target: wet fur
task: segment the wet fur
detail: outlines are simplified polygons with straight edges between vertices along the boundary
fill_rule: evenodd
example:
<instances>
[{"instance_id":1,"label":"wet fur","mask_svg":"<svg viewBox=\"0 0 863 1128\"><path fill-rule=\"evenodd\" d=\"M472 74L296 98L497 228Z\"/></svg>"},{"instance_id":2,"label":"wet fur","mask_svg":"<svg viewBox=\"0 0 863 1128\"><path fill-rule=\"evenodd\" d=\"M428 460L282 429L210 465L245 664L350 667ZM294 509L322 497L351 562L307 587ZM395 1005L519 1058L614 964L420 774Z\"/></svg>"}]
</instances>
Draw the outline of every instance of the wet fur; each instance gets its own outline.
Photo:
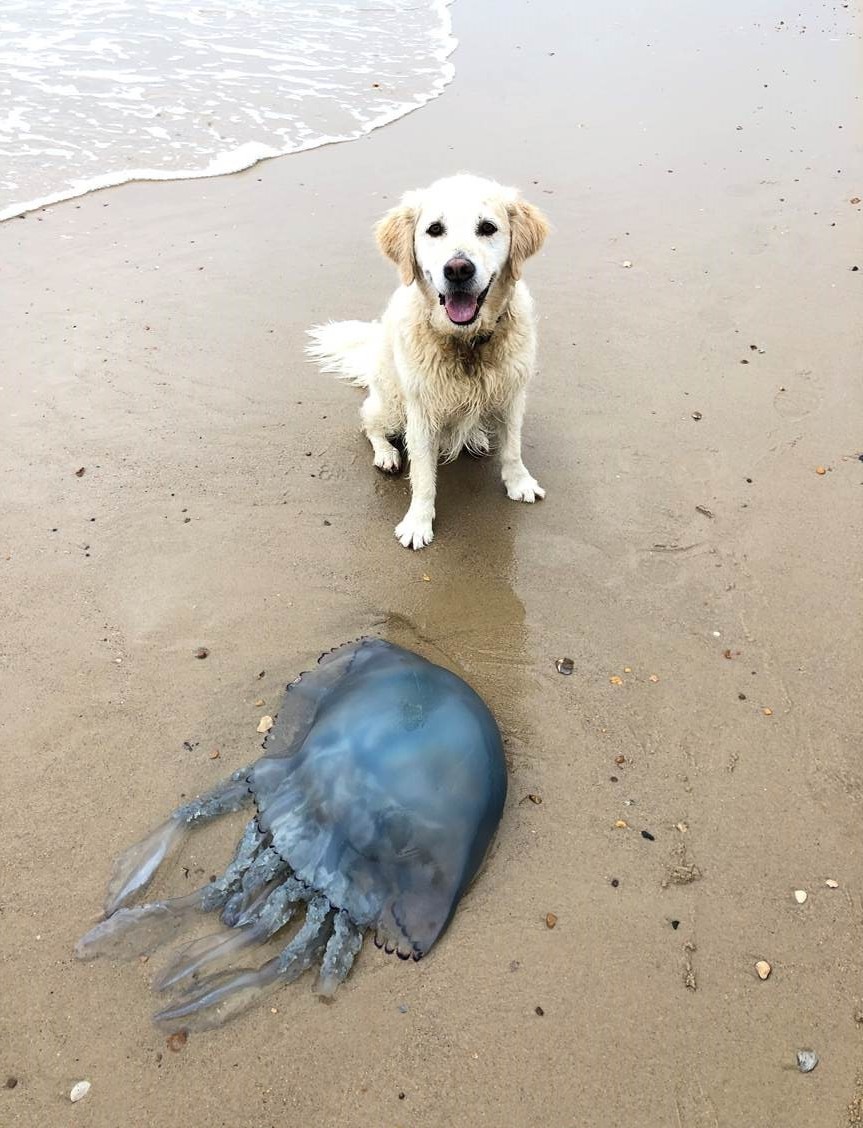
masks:
<instances>
[{"instance_id":1,"label":"wet fur","mask_svg":"<svg viewBox=\"0 0 863 1128\"><path fill-rule=\"evenodd\" d=\"M375 465L386 472L398 471L402 459L390 440L403 436L411 463L412 502L395 535L405 547L421 548L432 540L437 462L454 460L462 449L484 455L497 439L503 482L511 499L532 502L545 493L525 468L521 456L521 431L527 386L535 369L536 333L533 302L521 275L525 260L540 249L549 228L543 215L511 188L463 174L437 183L422 191L409 192L375 227L380 250L398 266L403 285L394 293L380 322L334 322L309 331L314 343L307 350L325 369L370 391L361 410L364 429L373 447ZM480 281L490 278L488 294L473 325L457 325L449 321L440 300L439 259L457 251L477 262ZM488 215L499 227L494 239L484 241L471 233L479 215ZM424 232L432 216L443 220L447 235L431 245Z\"/></svg>"}]
</instances>

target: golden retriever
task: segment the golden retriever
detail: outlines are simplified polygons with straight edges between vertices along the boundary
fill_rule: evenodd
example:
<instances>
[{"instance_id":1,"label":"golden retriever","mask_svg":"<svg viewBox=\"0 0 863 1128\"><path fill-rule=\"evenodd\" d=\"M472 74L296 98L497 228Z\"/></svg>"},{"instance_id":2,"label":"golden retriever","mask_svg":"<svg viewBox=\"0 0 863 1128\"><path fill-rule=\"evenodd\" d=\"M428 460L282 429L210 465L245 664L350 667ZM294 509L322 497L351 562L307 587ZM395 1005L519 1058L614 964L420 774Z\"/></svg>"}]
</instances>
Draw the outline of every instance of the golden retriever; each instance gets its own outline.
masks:
<instances>
[{"instance_id":1,"label":"golden retriever","mask_svg":"<svg viewBox=\"0 0 863 1128\"><path fill-rule=\"evenodd\" d=\"M392 297L380 322L334 322L311 329L308 352L323 368L369 390L361 411L363 427L374 451L374 465L386 472L398 472L402 458L391 440L403 438L410 463L411 503L394 533L403 546L419 550L433 540L437 463L454 459L463 448L480 455L488 452L493 441L499 450L502 480L510 499L532 503L545 492L523 464L521 435L527 387L535 368L536 336L533 302L521 275L525 260L539 250L549 229L545 217L514 189L464 173L408 193L376 226L378 246L399 268L402 284Z\"/></svg>"}]
</instances>

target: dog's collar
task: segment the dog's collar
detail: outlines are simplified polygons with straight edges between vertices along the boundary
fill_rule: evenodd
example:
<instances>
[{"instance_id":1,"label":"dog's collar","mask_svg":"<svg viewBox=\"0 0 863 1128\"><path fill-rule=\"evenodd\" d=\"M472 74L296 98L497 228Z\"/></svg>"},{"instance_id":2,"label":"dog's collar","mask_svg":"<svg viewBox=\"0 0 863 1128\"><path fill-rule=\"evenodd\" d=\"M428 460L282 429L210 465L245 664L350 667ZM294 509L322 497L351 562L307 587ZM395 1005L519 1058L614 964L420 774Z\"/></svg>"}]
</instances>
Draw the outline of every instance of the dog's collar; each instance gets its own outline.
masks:
<instances>
[{"instance_id":1,"label":"dog's collar","mask_svg":"<svg viewBox=\"0 0 863 1128\"><path fill-rule=\"evenodd\" d=\"M467 344L471 347L480 347L490 342L501 320L508 314L509 306L507 305L498 316L491 330L477 335L467 341Z\"/></svg>"}]
</instances>

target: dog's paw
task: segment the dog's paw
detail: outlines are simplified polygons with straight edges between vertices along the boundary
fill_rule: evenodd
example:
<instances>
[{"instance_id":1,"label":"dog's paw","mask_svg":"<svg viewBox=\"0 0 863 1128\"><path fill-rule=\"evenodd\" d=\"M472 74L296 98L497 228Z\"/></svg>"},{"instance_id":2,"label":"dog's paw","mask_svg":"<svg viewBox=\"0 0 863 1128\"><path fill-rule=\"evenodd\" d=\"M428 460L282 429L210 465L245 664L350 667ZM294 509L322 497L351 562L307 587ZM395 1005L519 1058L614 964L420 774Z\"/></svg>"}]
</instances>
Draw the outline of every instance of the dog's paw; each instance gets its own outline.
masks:
<instances>
[{"instance_id":1,"label":"dog's paw","mask_svg":"<svg viewBox=\"0 0 863 1128\"><path fill-rule=\"evenodd\" d=\"M430 544L433 538L432 519L414 515L409 511L404 518L395 529L395 536L404 547L418 550Z\"/></svg>"},{"instance_id":2,"label":"dog's paw","mask_svg":"<svg viewBox=\"0 0 863 1128\"><path fill-rule=\"evenodd\" d=\"M401 467L401 457L400 453L396 447L390 445L386 448L381 447L375 450L374 463L375 467L388 474L394 474L398 473Z\"/></svg>"},{"instance_id":3,"label":"dog's paw","mask_svg":"<svg viewBox=\"0 0 863 1128\"><path fill-rule=\"evenodd\" d=\"M508 497L512 500L533 504L536 500L545 498L545 491L531 475L527 474L504 482Z\"/></svg>"}]
</instances>

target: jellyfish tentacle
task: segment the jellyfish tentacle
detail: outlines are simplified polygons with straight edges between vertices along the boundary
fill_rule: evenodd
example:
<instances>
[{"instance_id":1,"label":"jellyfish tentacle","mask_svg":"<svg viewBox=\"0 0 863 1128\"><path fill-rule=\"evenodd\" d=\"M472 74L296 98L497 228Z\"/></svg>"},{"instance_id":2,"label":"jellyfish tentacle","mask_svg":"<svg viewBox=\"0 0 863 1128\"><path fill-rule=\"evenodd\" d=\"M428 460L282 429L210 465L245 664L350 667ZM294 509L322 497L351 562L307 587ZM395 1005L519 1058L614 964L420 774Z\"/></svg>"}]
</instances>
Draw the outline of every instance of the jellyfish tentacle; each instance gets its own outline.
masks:
<instances>
[{"instance_id":1,"label":"jellyfish tentacle","mask_svg":"<svg viewBox=\"0 0 863 1128\"><path fill-rule=\"evenodd\" d=\"M233 927L254 902L263 888L289 871L289 866L275 849L269 846L260 850L242 877L241 889L226 902L221 918L224 924Z\"/></svg>"},{"instance_id":2,"label":"jellyfish tentacle","mask_svg":"<svg viewBox=\"0 0 863 1128\"><path fill-rule=\"evenodd\" d=\"M324 997L331 997L340 983L346 978L363 943L363 934L344 910L339 910L334 919L333 930L324 953L315 992Z\"/></svg>"},{"instance_id":3,"label":"jellyfish tentacle","mask_svg":"<svg viewBox=\"0 0 863 1128\"><path fill-rule=\"evenodd\" d=\"M121 909L97 924L78 940L74 949L77 959L88 960L103 956L124 960L151 953L181 929L192 914L201 910L202 899L206 886L185 896Z\"/></svg>"},{"instance_id":4,"label":"jellyfish tentacle","mask_svg":"<svg viewBox=\"0 0 863 1128\"><path fill-rule=\"evenodd\" d=\"M188 992L174 1005L159 1012L153 1019L157 1025L168 1030L184 1029L198 1031L221 1025L255 1005L267 994L279 986L293 981L309 968L326 946L332 927L332 909L326 897L315 895L309 903L305 922L281 954L259 968L215 974L200 982L196 988Z\"/></svg>"},{"instance_id":5,"label":"jellyfish tentacle","mask_svg":"<svg viewBox=\"0 0 863 1128\"><path fill-rule=\"evenodd\" d=\"M202 825L224 814L238 810L252 799L246 780L252 768L248 766L237 771L210 791L176 809L168 819L115 859L105 902L105 915L109 916L149 884L160 864L189 829Z\"/></svg>"},{"instance_id":6,"label":"jellyfish tentacle","mask_svg":"<svg viewBox=\"0 0 863 1128\"><path fill-rule=\"evenodd\" d=\"M202 911L212 911L222 908L227 902L230 896L241 886L243 878L260 853L266 837L260 830L256 816L247 823L233 858L221 876L206 886L202 907Z\"/></svg>"},{"instance_id":7,"label":"jellyfish tentacle","mask_svg":"<svg viewBox=\"0 0 863 1128\"><path fill-rule=\"evenodd\" d=\"M264 839L254 818L247 824L233 859L222 876L185 896L155 901L138 906L120 908L95 926L76 943L75 952L79 959L87 960L106 955L119 959L129 959L153 952L179 931L193 914L212 911L225 903L232 889L240 885L242 876L251 864Z\"/></svg>"},{"instance_id":8,"label":"jellyfish tentacle","mask_svg":"<svg viewBox=\"0 0 863 1128\"><path fill-rule=\"evenodd\" d=\"M195 941L183 948L153 981L153 991L164 991L175 986L185 980L206 971L211 973L230 962L236 954L257 941L259 937L252 928L228 930L206 936Z\"/></svg>"},{"instance_id":9,"label":"jellyfish tentacle","mask_svg":"<svg viewBox=\"0 0 863 1128\"><path fill-rule=\"evenodd\" d=\"M205 972L210 973L230 962L235 955L246 948L265 941L288 923L294 914L298 905L312 895L302 883L293 878L273 890L254 915L240 922L230 930L203 937L184 947L157 977L153 985L154 990L161 991L175 986L182 981Z\"/></svg>"}]
</instances>

